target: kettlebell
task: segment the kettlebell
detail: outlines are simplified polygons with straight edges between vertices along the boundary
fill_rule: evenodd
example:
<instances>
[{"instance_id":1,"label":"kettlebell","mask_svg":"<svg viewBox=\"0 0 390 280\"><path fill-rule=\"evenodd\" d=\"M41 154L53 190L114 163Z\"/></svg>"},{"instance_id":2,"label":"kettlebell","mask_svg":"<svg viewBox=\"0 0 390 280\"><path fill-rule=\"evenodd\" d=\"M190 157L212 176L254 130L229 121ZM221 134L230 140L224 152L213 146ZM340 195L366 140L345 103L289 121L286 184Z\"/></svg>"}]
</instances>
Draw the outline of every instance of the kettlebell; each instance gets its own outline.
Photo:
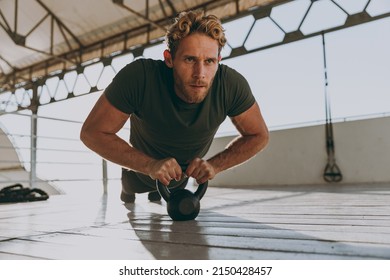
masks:
<instances>
[{"instance_id":1,"label":"kettlebell","mask_svg":"<svg viewBox=\"0 0 390 280\"><path fill-rule=\"evenodd\" d=\"M178 189L170 191L167 186L156 180L156 185L157 189L161 196L167 203L167 211L172 220L177 221L184 221L191 220L195 219L198 215L200 210L200 201L207 189L208 185L208 180L204 183L199 185L197 189L194 193L186 189Z\"/></svg>"}]
</instances>

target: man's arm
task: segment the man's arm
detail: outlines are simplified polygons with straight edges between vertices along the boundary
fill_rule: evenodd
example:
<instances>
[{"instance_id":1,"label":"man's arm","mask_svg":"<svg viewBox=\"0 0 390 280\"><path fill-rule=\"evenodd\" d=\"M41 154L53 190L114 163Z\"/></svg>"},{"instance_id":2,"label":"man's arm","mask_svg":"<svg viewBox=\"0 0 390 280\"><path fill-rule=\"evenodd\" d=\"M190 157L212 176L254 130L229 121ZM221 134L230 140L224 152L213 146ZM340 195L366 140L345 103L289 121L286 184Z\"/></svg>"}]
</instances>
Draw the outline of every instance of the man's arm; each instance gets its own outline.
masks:
<instances>
[{"instance_id":1,"label":"man's arm","mask_svg":"<svg viewBox=\"0 0 390 280\"><path fill-rule=\"evenodd\" d=\"M267 145L269 140L269 134L268 129L262 116L258 104L254 103L248 110L237 116L232 117L232 121L240 135L236 138L222 151L206 161L201 159L194 159L190 164L186 172L187 175L195 178L199 184L211 179L215 177L215 175L223 171L243 163L253 157Z\"/></svg>"},{"instance_id":2,"label":"man's arm","mask_svg":"<svg viewBox=\"0 0 390 280\"><path fill-rule=\"evenodd\" d=\"M123 167L148 175L154 179L158 179L163 183L167 185L171 179L180 179L182 175L181 169L175 159L156 160L136 149L117 135L117 133L124 125L129 118L129 115L122 112L111 105L103 93L91 111L84 123L81 130L80 138L86 146L104 158Z\"/></svg>"}]
</instances>

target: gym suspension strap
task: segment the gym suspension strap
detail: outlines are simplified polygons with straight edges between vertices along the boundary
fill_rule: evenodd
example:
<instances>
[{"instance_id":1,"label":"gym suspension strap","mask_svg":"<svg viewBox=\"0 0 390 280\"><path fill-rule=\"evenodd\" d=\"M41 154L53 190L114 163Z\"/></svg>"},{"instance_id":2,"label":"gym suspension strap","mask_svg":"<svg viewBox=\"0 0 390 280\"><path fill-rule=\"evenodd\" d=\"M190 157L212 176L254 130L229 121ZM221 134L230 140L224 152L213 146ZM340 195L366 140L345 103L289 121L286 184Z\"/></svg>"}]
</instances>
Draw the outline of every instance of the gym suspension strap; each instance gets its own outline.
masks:
<instances>
[{"instance_id":1,"label":"gym suspension strap","mask_svg":"<svg viewBox=\"0 0 390 280\"><path fill-rule=\"evenodd\" d=\"M342 175L340 169L336 163L335 154L334 142L333 135L333 130L331 112L331 105L330 98L328 90L327 66L326 62L325 39L324 34L322 31L323 54L324 64L325 86L325 105L326 121L325 125L326 143L326 149L328 157L326 166L325 167L323 177L325 181L330 182L340 182L342 179Z\"/></svg>"}]
</instances>

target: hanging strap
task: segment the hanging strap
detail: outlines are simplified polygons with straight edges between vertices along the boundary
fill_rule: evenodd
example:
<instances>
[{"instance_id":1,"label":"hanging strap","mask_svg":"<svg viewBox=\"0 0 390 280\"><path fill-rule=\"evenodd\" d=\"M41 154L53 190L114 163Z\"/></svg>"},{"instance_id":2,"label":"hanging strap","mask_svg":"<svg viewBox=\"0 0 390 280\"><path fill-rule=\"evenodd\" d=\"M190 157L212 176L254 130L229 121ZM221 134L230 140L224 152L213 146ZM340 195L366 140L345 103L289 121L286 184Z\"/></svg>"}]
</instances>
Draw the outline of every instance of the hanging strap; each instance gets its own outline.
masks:
<instances>
[{"instance_id":1,"label":"hanging strap","mask_svg":"<svg viewBox=\"0 0 390 280\"><path fill-rule=\"evenodd\" d=\"M324 64L325 86L325 104L326 122L325 126L326 142L326 149L328 157L326 166L325 167L323 177L325 181L330 182L340 182L342 179L342 174L340 169L336 163L335 157L335 153L333 133L333 129L331 113L331 107L330 98L328 93L328 89L327 66L326 62L325 39L324 34L322 31L323 53Z\"/></svg>"}]
</instances>

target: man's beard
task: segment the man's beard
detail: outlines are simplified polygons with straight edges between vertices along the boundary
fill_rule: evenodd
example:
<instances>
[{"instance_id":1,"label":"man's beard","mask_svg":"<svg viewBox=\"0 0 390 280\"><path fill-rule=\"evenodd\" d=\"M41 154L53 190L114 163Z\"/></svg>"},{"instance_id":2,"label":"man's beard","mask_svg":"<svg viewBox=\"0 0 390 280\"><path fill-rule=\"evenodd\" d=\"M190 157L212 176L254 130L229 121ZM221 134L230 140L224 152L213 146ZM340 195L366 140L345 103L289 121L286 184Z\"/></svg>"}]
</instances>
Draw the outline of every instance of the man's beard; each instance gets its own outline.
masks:
<instances>
[{"instance_id":1,"label":"man's beard","mask_svg":"<svg viewBox=\"0 0 390 280\"><path fill-rule=\"evenodd\" d=\"M185 102L188 103L200 103L205 99L209 92L212 84L213 80L210 81L210 85L205 82L196 81L196 80L185 83L179 78L176 78L175 81L175 87L174 85L175 91L177 96Z\"/></svg>"}]
</instances>

